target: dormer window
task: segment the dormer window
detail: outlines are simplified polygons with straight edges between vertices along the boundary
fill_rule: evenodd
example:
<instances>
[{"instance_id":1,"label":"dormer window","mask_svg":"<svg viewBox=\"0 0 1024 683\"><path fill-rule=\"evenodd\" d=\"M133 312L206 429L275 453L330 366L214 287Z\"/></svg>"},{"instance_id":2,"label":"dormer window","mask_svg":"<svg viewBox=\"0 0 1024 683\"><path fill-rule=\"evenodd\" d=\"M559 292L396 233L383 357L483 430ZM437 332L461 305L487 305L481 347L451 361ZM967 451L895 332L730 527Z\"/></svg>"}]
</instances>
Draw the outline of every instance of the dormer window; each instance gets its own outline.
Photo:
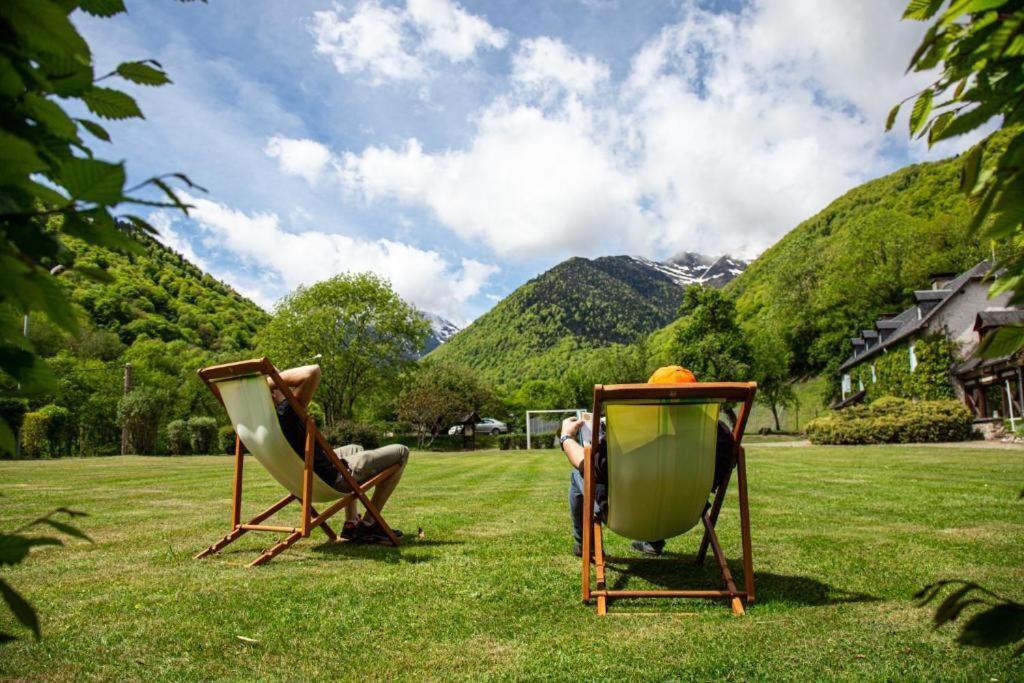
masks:
<instances>
[{"instance_id":1,"label":"dormer window","mask_svg":"<svg viewBox=\"0 0 1024 683\"><path fill-rule=\"evenodd\" d=\"M908 348L909 362L910 371L912 372L916 369L918 362L916 355L914 343L911 343Z\"/></svg>"}]
</instances>

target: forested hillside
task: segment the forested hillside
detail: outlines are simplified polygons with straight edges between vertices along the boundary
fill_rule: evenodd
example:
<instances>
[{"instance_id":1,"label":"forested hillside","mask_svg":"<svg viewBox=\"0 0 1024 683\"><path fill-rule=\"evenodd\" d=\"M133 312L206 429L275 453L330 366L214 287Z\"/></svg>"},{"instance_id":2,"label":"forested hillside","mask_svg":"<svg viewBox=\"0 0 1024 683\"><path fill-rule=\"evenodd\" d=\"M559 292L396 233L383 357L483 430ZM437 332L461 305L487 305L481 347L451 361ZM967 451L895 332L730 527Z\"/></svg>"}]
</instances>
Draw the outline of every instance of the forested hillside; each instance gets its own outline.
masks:
<instances>
[{"instance_id":1,"label":"forested hillside","mask_svg":"<svg viewBox=\"0 0 1024 683\"><path fill-rule=\"evenodd\" d=\"M150 237L141 235L144 253L126 255L91 246L70 237L67 242L77 255L77 264L103 270L113 279L109 283L87 278L72 270L62 274L58 281L67 289L73 302L82 308L92 328L113 331L122 342L129 345L142 335L169 342L178 339L208 350L227 350L251 347L253 334L267 321L268 315L252 302L204 272L175 252Z\"/></svg>"},{"instance_id":2,"label":"forested hillside","mask_svg":"<svg viewBox=\"0 0 1024 683\"><path fill-rule=\"evenodd\" d=\"M55 383L48 392L28 399L5 399L0 409L16 416L28 408L22 443L26 456L116 453L120 448L121 423L144 424L147 429L135 429L141 440L132 450L150 453L184 449L194 440L197 449L209 452L222 412L194 373L202 365L252 356L255 334L270 318L261 308L150 237L141 234L142 253L126 255L65 238L67 244L77 252L76 268L93 268L107 273L103 280L90 279L74 269L61 273L57 281L67 290L80 319L80 332L70 336L39 315L28 319L29 338L54 375ZM132 363L135 388L128 397L122 395L124 364ZM178 444L167 444L169 422L191 420L178 431Z\"/></svg>"},{"instance_id":3,"label":"forested hillside","mask_svg":"<svg viewBox=\"0 0 1024 683\"><path fill-rule=\"evenodd\" d=\"M579 350L633 342L674 319L683 290L667 277L626 256L594 259L571 258L526 283L431 354L430 358L463 363L481 371L487 377L497 382L518 384L528 379L545 378L561 372Z\"/></svg>"},{"instance_id":4,"label":"forested hillside","mask_svg":"<svg viewBox=\"0 0 1024 683\"><path fill-rule=\"evenodd\" d=\"M880 313L899 310L910 304L913 290L927 287L929 273L962 271L989 255L989 248L967 230L971 211L958 187L959 157L942 161L912 165L853 189L798 226L760 256L725 290L737 296L737 309L743 326L776 329L793 353L792 375L802 376L830 369L850 353L847 339L862 328L871 327ZM995 137L989 148L1005 145L1005 138Z\"/></svg>"}]
</instances>

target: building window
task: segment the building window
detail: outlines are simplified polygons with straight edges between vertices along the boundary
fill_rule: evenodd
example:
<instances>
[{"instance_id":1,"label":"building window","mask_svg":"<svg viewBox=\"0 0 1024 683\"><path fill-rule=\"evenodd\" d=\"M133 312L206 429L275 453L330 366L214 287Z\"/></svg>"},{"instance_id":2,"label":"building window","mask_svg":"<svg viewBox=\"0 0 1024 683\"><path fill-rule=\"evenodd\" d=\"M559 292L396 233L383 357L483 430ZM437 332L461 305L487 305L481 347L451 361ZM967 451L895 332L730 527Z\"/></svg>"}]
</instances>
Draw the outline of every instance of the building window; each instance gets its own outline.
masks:
<instances>
[{"instance_id":1,"label":"building window","mask_svg":"<svg viewBox=\"0 0 1024 683\"><path fill-rule=\"evenodd\" d=\"M876 369L874 364L873 363L870 367L871 373L871 382L876 384L877 380Z\"/></svg>"},{"instance_id":2,"label":"building window","mask_svg":"<svg viewBox=\"0 0 1024 683\"><path fill-rule=\"evenodd\" d=\"M851 391L851 376L848 374L844 374L842 377L842 392L844 399Z\"/></svg>"},{"instance_id":3,"label":"building window","mask_svg":"<svg viewBox=\"0 0 1024 683\"><path fill-rule=\"evenodd\" d=\"M909 363L910 371L912 372L916 369L918 362L916 357L915 346L912 342L908 347L909 359Z\"/></svg>"},{"instance_id":4,"label":"building window","mask_svg":"<svg viewBox=\"0 0 1024 683\"><path fill-rule=\"evenodd\" d=\"M858 377L858 391L862 391L864 390L864 386L862 377Z\"/></svg>"}]
</instances>

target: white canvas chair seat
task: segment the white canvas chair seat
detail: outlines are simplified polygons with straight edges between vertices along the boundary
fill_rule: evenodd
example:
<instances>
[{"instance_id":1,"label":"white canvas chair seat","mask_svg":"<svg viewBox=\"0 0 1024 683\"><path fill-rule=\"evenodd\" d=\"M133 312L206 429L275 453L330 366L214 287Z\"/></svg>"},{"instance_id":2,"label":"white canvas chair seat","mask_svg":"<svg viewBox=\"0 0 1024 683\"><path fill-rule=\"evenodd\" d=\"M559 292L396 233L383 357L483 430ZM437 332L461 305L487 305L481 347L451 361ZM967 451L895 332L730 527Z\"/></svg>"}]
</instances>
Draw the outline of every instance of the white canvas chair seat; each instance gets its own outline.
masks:
<instances>
[{"instance_id":1,"label":"white canvas chair seat","mask_svg":"<svg viewBox=\"0 0 1024 683\"><path fill-rule=\"evenodd\" d=\"M302 404L298 402L267 357L200 369L198 374L225 407L236 434L231 529L229 533L197 555L197 559L215 554L250 530L288 535L264 552L248 566L265 564L302 538L307 537L318 527L333 541L338 538L328 523L329 518L357 500L363 504L367 518L374 520L381 528L391 545L399 546L399 539L368 496L368 491L395 473L402 465L392 465L363 482L357 482L346 465L331 448ZM246 449L288 492L286 496L244 523L241 516L244 455ZM300 455L293 449L282 431L268 382L268 377L287 400L298 418L306 427L304 450ZM314 472L313 465L317 445L325 453L350 492L341 492L329 485ZM299 526L272 525L263 523L293 502L298 502L302 508ZM330 503L321 513L312 506L316 503Z\"/></svg>"},{"instance_id":2,"label":"white canvas chair seat","mask_svg":"<svg viewBox=\"0 0 1024 683\"><path fill-rule=\"evenodd\" d=\"M285 489L298 498L302 496L304 465L302 454L296 453L282 431L269 387L263 374L215 382L236 434L248 450L260 463ZM314 473L312 485L312 502L325 502L337 500L345 494L330 486Z\"/></svg>"},{"instance_id":3,"label":"white canvas chair seat","mask_svg":"<svg viewBox=\"0 0 1024 683\"><path fill-rule=\"evenodd\" d=\"M655 404L619 403L606 405L607 425L606 429L608 484L608 528L625 537L638 540L666 539L682 534L697 525L706 506L713 482L719 403L679 404Z\"/></svg>"}]
</instances>

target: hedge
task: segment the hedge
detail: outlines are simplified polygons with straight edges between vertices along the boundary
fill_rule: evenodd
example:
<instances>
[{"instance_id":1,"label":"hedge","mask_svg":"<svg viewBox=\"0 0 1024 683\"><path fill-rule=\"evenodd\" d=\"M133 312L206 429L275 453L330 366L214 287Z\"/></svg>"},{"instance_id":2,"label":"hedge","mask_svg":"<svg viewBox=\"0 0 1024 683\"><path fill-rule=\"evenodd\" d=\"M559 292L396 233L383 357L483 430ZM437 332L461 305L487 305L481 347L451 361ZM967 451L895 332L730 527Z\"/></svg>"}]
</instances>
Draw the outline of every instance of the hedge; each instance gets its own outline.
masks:
<instances>
[{"instance_id":1,"label":"hedge","mask_svg":"<svg viewBox=\"0 0 1024 683\"><path fill-rule=\"evenodd\" d=\"M165 430L166 442L169 453L173 455L180 455L189 453L190 449L187 425L184 420L178 419L170 422L166 425Z\"/></svg>"},{"instance_id":2,"label":"hedge","mask_svg":"<svg viewBox=\"0 0 1024 683\"><path fill-rule=\"evenodd\" d=\"M972 416L964 405L955 400L915 401L890 396L880 398L869 405L855 406L813 420L806 425L806 433L811 442L817 444L840 444L844 445L962 441L972 438Z\"/></svg>"},{"instance_id":3,"label":"hedge","mask_svg":"<svg viewBox=\"0 0 1024 683\"><path fill-rule=\"evenodd\" d=\"M236 436L232 425L224 425L218 428L218 440L219 452L233 455L235 452L235 446Z\"/></svg>"},{"instance_id":4,"label":"hedge","mask_svg":"<svg viewBox=\"0 0 1024 683\"><path fill-rule=\"evenodd\" d=\"M66 408L53 404L49 404L34 412L24 413L22 425L22 456L28 458L52 458L70 455L72 442L70 411Z\"/></svg>"},{"instance_id":5,"label":"hedge","mask_svg":"<svg viewBox=\"0 0 1024 683\"><path fill-rule=\"evenodd\" d=\"M189 444L193 453L200 454L209 454L214 452L218 437L218 426L216 420L211 417L200 416L190 418L187 423L189 438Z\"/></svg>"}]
</instances>

